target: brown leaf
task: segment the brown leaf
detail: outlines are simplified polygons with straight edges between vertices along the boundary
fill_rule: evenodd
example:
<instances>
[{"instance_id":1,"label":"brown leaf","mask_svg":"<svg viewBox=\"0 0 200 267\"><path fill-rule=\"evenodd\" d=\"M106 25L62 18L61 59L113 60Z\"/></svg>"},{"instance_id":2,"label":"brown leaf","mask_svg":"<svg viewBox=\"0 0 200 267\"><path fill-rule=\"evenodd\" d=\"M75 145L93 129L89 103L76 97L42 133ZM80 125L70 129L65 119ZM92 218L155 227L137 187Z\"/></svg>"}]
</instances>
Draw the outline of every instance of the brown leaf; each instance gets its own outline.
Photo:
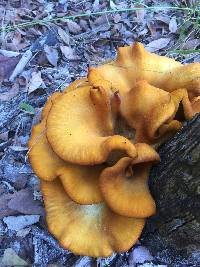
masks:
<instances>
[{"instance_id":1,"label":"brown leaf","mask_svg":"<svg viewBox=\"0 0 200 267\"><path fill-rule=\"evenodd\" d=\"M12 88L8 91L4 93L1 93L0 96L0 100L4 101L8 101L12 99L14 97L19 93L19 85L15 83L16 84L13 84Z\"/></svg>"},{"instance_id":2,"label":"brown leaf","mask_svg":"<svg viewBox=\"0 0 200 267\"><path fill-rule=\"evenodd\" d=\"M10 208L8 208L8 203L12 197L14 195L12 194L4 194L0 196L0 219L4 218L6 216L12 215L16 215L17 213L18 212Z\"/></svg>"},{"instance_id":3,"label":"brown leaf","mask_svg":"<svg viewBox=\"0 0 200 267\"><path fill-rule=\"evenodd\" d=\"M44 45L44 50L46 54L47 60L48 58L49 63L56 67L57 66L58 58L58 53L57 49L51 47L47 45Z\"/></svg>"},{"instance_id":4,"label":"brown leaf","mask_svg":"<svg viewBox=\"0 0 200 267\"><path fill-rule=\"evenodd\" d=\"M3 257L1 259L0 265L3 266L28 266L28 263L18 256L16 252L11 248L6 248L4 252Z\"/></svg>"},{"instance_id":5,"label":"brown leaf","mask_svg":"<svg viewBox=\"0 0 200 267\"><path fill-rule=\"evenodd\" d=\"M29 94L31 93L40 87L44 83L41 77L41 73L40 71L38 72L34 72L33 71L32 76L29 82L28 88L28 92Z\"/></svg>"},{"instance_id":6,"label":"brown leaf","mask_svg":"<svg viewBox=\"0 0 200 267\"><path fill-rule=\"evenodd\" d=\"M143 23L146 12L145 9L138 9L140 10L136 10L136 13L137 21L141 23L142 21ZM141 5L137 6L134 7L138 8L143 8L143 6Z\"/></svg>"},{"instance_id":7,"label":"brown leaf","mask_svg":"<svg viewBox=\"0 0 200 267\"><path fill-rule=\"evenodd\" d=\"M173 33L174 33L177 31L178 25L177 27L177 22L175 17L172 17L169 23L169 31Z\"/></svg>"},{"instance_id":8,"label":"brown leaf","mask_svg":"<svg viewBox=\"0 0 200 267\"><path fill-rule=\"evenodd\" d=\"M18 62L19 62L20 56L14 57L9 57L1 55L0 56L0 80L3 80L9 78L9 77L13 71Z\"/></svg>"},{"instance_id":9,"label":"brown leaf","mask_svg":"<svg viewBox=\"0 0 200 267\"><path fill-rule=\"evenodd\" d=\"M169 43L171 39L169 38L162 38L155 40L151 42L148 45L147 43L146 49L150 52L154 52L166 47Z\"/></svg>"},{"instance_id":10,"label":"brown leaf","mask_svg":"<svg viewBox=\"0 0 200 267\"><path fill-rule=\"evenodd\" d=\"M99 9L99 0L94 0L93 6L93 10L96 11L100 10Z\"/></svg>"},{"instance_id":11,"label":"brown leaf","mask_svg":"<svg viewBox=\"0 0 200 267\"><path fill-rule=\"evenodd\" d=\"M28 189L22 189L14 194L14 195L8 203L8 207L13 210L20 212L18 213L27 214L35 214L40 215L38 214L43 214L43 209L39 201L35 200L34 201L33 193Z\"/></svg>"},{"instance_id":12,"label":"brown leaf","mask_svg":"<svg viewBox=\"0 0 200 267\"><path fill-rule=\"evenodd\" d=\"M67 20L67 25L69 29L70 32L76 34L80 33L82 31L80 26L75 22L71 20Z\"/></svg>"},{"instance_id":13,"label":"brown leaf","mask_svg":"<svg viewBox=\"0 0 200 267\"><path fill-rule=\"evenodd\" d=\"M63 42L67 45L69 45L70 41L70 38L67 32L60 27L58 27L58 33Z\"/></svg>"},{"instance_id":14,"label":"brown leaf","mask_svg":"<svg viewBox=\"0 0 200 267\"><path fill-rule=\"evenodd\" d=\"M0 140L4 141L8 141L8 135L9 131L4 131L6 132L0 133Z\"/></svg>"},{"instance_id":15,"label":"brown leaf","mask_svg":"<svg viewBox=\"0 0 200 267\"><path fill-rule=\"evenodd\" d=\"M62 52L66 59L71 60L76 60L80 58L75 54L74 55L74 51L71 47L65 46L60 46L60 48Z\"/></svg>"}]
</instances>

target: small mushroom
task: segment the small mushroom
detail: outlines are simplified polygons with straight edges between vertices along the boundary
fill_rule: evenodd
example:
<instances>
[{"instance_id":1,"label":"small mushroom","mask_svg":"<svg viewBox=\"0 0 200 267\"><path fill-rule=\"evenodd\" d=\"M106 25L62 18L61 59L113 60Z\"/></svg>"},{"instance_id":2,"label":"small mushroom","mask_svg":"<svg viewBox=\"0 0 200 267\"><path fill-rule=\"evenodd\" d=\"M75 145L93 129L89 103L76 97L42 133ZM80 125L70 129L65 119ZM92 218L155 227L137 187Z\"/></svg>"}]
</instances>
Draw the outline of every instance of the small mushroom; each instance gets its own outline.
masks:
<instances>
[{"instance_id":1,"label":"small mushroom","mask_svg":"<svg viewBox=\"0 0 200 267\"><path fill-rule=\"evenodd\" d=\"M110 208L112 210L118 214L125 216L139 218L143 218L148 217L154 214L156 210L155 203L149 191L148 184L148 177L150 168L153 162L159 161L159 156L152 147L146 144L140 143L135 145L138 153L138 157L134 159L126 157L119 160L113 167L107 168L103 170L100 176L100 187L105 201Z\"/></svg>"},{"instance_id":2,"label":"small mushroom","mask_svg":"<svg viewBox=\"0 0 200 267\"><path fill-rule=\"evenodd\" d=\"M109 93L103 88L93 88L89 85L84 87L80 87L79 90L71 91L65 94L54 103L49 113L47 120L47 138L54 152L61 158L66 161L83 165L90 165L99 164L105 162L111 152L117 150L124 151L124 153L131 157L135 157L136 153L134 145L125 137L118 135L114 135L114 123L112 119L112 113Z\"/></svg>"},{"instance_id":3,"label":"small mushroom","mask_svg":"<svg viewBox=\"0 0 200 267\"><path fill-rule=\"evenodd\" d=\"M41 188L44 199L46 212L46 217L49 230L59 241L62 247L70 250L74 253L81 255L85 255L93 257L108 257L114 252L123 252L128 250L137 240L140 235L145 223L145 219L124 217L116 214L109 209L105 203L86 205L80 205L72 201L67 195L60 181L57 179L52 182L41 181Z\"/></svg>"}]
</instances>

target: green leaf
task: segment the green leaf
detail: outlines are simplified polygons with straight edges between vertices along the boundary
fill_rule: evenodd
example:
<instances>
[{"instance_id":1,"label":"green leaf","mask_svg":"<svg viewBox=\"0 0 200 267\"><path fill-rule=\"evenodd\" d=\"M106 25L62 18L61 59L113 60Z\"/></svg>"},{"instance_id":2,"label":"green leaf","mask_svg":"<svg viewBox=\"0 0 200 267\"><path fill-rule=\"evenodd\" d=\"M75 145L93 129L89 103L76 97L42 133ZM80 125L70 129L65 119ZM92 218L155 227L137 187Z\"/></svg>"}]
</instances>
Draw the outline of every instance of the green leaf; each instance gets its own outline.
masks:
<instances>
[{"instance_id":1,"label":"green leaf","mask_svg":"<svg viewBox=\"0 0 200 267\"><path fill-rule=\"evenodd\" d=\"M33 107L29 104L25 103L21 103L20 106L20 108L23 112L33 115L35 114L35 111Z\"/></svg>"}]
</instances>

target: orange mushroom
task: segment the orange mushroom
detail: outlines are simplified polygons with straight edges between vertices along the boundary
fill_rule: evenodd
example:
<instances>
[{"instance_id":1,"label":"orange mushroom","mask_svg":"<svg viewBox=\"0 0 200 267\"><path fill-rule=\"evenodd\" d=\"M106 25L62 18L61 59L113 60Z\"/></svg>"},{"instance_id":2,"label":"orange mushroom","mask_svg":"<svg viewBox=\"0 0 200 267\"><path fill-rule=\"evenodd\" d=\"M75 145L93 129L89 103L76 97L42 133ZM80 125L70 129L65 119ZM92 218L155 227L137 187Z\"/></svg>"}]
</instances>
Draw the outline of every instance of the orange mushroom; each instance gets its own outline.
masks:
<instances>
[{"instance_id":1,"label":"orange mushroom","mask_svg":"<svg viewBox=\"0 0 200 267\"><path fill-rule=\"evenodd\" d=\"M149 191L148 186L148 176L150 168L153 162L159 161L159 156L152 147L146 144L140 143L135 145L138 153L138 157L134 159L126 157L119 160L113 167L107 168L103 170L100 176L100 187L105 201L111 209L118 214L125 216L139 218L143 218L148 217L154 214L156 210L155 203Z\"/></svg>"},{"instance_id":2,"label":"orange mushroom","mask_svg":"<svg viewBox=\"0 0 200 267\"><path fill-rule=\"evenodd\" d=\"M126 119L130 126L136 130L135 142L149 142L147 143L157 142L159 138L163 137L165 133L166 134L174 133L182 126L182 122L175 118L180 105L182 103L184 115L185 119L191 119L196 113L200 111L200 107L197 103L197 100L193 103L189 101L187 90L185 89L178 89L170 93L163 90L155 87L149 84L145 81L140 81L136 83L135 87L128 91L121 99L121 104L120 109L122 116Z\"/></svg>"},{"instance_id":3,"label":"orange mushroom","mask_svg":"<svg viewBox=\"0 0 200 267\"><path fill-rule=\"evenodd\" d=\"M56 154L64 160L74 163L85 165L90 165L99 164L105 162L111 152L118 150L122 151L129 156L134 158L136 155L135 147L129 140L122 136L114 135L114 125L110 100L112 97L108 91L101 87L99 88L93 88L90 86L86 86L65 94L54 103L49 113L47 120L47 138L52 148Z\"/></svg>"},{"instance_id":4,"label":"orange mushroom","mask_svg":"<svg viewBox=\"0 0 200 267\"><path fill-rule=\"evenodd\" d=\"M200 92L200 63L194 63L186 65L181 64L181 63L167 57L157 55L146 51L141 43L135 42L133 46L119 47L117 56L116 60L98 67L90 69L88 76L88 80L92 85L100 79L111 83L113 90L119 90L121 94L131 89L138 80L145 80L152 85L159 87L167 91L172 91L176 89L183 88L187 88L192 96L194 94L197 96Z\"/></svg>"},{"instance_id":5,"label":"orange mushroom","mask_svg":"<svg viewBox=\"0 0 200 267\"><path fill-rule=\"evenodd\" d=\"M128 250L138 239L144 226L145 219L124 217L116 214L109 209L104 203L89 205L80 205L72 201L67 195L58 179L50 182L41 181L41 188L44 199L46 211L46 217L49 230L59 241L62 247L70 250L74 253L81 255L85 255L95 257L105 257L109 256L114 252L123 252Z\"/></svg>"},{"instance_id":6,"label":"orange mushroom","mask_svg":"<svg viewBox=\"0 0 200 267\"><path fill-rule=\"evenodd\" d=\"M145 218L155 213L156 207L148 187L148 174L153 163L159 161L159 156L149 144L153 146L179 129L185 119L191 119L196 113L200 112L200 63L184 65L174 60L147 52L139 42L134 45L118 49L118 58L110 63L89 69L88 77L79 79L70 84L62 93L55 93L49 98L42 111L41 122L33 127L31 137L29 141L29 158L34 171L41 180L41 187L46 209L48 229L59 241L63 247L77 254L98 257L110 256L114 252L123 252L129 249L138 239L144 226Z\"/></svg>"},{"instance_id":7,"label":"orange mushroom","mask_svg":"<svg viewBox=\"0 0 200 267\"><path fill-rule=\"evenodd\" d=\"M64 188L70 197L75 201L79 203L84 204L98 203L102 201L102 197L98 185L98 179L101 172L104 166L82 166L69 163L64 161L55 154L48 142L46 136L46 118L52 106L52 100L56 100L56 98L61 96L61 94L57 93L51 96L48 100L42 112L42 121L38 124L33 127L32 131L32 135L28 143L29 147L29 159L33 169L37 176L46 181L52 181L59 176L63 184Z\"/></svg>"}]
</instances>

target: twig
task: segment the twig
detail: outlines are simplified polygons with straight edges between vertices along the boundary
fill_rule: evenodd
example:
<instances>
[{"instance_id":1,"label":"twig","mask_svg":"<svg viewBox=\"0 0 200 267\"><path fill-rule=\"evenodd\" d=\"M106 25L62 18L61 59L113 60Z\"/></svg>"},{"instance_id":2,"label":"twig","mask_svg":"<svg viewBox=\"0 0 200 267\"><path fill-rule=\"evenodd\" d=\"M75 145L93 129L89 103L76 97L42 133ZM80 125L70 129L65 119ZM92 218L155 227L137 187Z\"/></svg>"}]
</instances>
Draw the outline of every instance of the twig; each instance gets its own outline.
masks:
<instances>
[{"instance_id":1,"label":"twig","mask_svg":"<svg viewBox=\"0 0 200 267\"><path fill-rule=\"evenodd\" d=\"M18 28L21 28L36 25L41 25L47 24L51 22L56 22L62 20L73 19L83 17L87 17L100 15L116 13L127 12L139 10L151 10L149 11L156 10L177 10L191 12L196 12L200 13L200 10L198 9L186 7L166 6L155 6L149 7L151 6L148 6L144 7L139 7L120 9L114 9L101 11L88 13L82 13L75 15L59 17L57 17L49 19L37 20L29 21L24 23L20 23L12 26L5 26L3 30L7 32L10 31L12 31ZM0 32L2 32L2 29L0 29Z\"/></svg>"}]
</instances>

